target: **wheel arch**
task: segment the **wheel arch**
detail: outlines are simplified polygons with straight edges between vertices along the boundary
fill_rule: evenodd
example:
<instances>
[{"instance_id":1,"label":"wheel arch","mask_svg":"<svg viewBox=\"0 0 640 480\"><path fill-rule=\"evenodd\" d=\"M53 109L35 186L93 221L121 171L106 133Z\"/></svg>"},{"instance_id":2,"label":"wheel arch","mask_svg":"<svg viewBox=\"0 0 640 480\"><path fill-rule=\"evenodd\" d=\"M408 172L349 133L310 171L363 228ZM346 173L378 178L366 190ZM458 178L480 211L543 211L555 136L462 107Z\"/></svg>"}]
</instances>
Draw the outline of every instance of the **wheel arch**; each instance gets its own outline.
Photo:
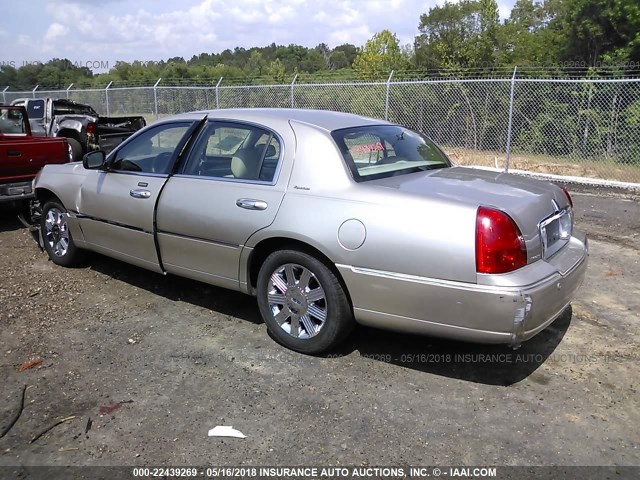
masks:
<instances>
[{"instance_id":1,"label":"wheel arch","mask_svg":"<svg viewBox=\"0 0 640 480\"><path fill-rule=\"evenodd\" d=\"M329 268L339 281L352 308L352 304L350 294L344 279L337 268L335 264L323 251L307 242L302 240L284 236L265 238L257 243L253 248L247 262L247 282L249 293L255 296L258 274L261 266L269 255L275 251L288 249L297 250L312 256Z\"/></svg>"},{"instance_id":2,"label":"wheel arch","mask_svg":"<svg viewBox=\"0 0 640 480\"><path fill-rule=\"evenodd\" d=\"M65 228L60 227L57 234L50 230L48 231L54 235L51 239L48 234L45 234L45 224L47 220L47 204L50 202L55 202L54 208L58 209L62 218L64 213L69 211L58 195L48 188L41 187L36 189L35 194L39 204L37 215L37 222L40 230L38 243L47 253L51 261L58 265L66 267L72 267L80 265L85 257L86 251L82 250L82 246L75 243L84 236L76 223L75 227L71 221L74 217L67 216L63 221L56 220L57 224L65 224ZM62 244L60 231L65 231L68 233L66 246L63 245L65 251L52 250L54 246ZM81 245L84 245L84 241L80 240Z\"/></svg>"},{"instance_id":3,"label":"wheel arch","mask_svg":"<svg viewBox=\"0 0 640 480\"><path fill-rule=\"evenodd\" d=\"M39 202L42 208L46 202L50 200L54 200L59 201L61 205L66 207L60 198L52 190L42 187L38 187L40 188L36 188L35 193L36 198Z\"/></svg>"},{"instance_id":4,"label":"wheel arch","mask_svg":"<svg viewBox=\"0 0 640 480\"><path fill-rule=\"evenodd\" d=\"M63 128L56 133L56 137L58 137L71 138L76 140L82 145L83 140L81 135L77 130L70 128Z\"/></svg>"}]
</instances>

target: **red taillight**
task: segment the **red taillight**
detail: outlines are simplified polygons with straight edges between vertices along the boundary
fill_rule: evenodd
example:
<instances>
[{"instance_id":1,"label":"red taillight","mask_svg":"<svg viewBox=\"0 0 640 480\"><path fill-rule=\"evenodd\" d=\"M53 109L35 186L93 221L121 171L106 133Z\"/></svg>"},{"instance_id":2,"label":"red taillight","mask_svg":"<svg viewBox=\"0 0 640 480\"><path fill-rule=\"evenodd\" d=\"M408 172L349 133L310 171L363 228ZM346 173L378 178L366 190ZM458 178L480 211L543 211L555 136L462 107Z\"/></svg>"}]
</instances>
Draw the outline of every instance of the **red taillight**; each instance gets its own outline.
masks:
<instances>
[{"instance_id":1,"label":"red taillight","mask_svg":"<svg viewBox=\"0 0 640 480\"><path fill-rule=\"evenodd\" d=\"M509 215L499 210L486 207L479 207L477 212L476 225L476 269L478 273L485 273L496 274L509 272L525 266L527 262L527 251L522 235L518 227Z\"/></svg>"},{"instance_id":2,"label":"red taillight","mask_svg":"<svg viewBox=\"0 0 640 480\"><path fill-rule=\"evenodd\" d=\"M573 209L573 202L570 194L567 188L563 186L561 186L561 188L567 198L568 201L571 208Z\"/></svg>"},{"instance_id":3,"label":"red taillight","mask_svg":"<svg viewBox=\"0 0 640 480\"><path fill-rule=\"evenodd\" d=\"M87 125L87 129L86 129L88 134L94 134L96 133L97 127L96 123L88 123Z\"/></svg>"}]
</instances>

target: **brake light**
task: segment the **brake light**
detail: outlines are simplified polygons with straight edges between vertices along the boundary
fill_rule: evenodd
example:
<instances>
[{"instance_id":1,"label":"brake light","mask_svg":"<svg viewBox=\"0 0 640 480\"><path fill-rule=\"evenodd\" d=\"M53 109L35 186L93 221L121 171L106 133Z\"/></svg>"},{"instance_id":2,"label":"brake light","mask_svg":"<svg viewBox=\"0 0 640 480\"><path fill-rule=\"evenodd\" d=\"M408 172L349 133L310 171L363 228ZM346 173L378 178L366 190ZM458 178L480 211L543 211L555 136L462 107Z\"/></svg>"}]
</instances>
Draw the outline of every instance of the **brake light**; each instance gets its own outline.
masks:
<instances>
[{"instance_id":1,"label":"brake light","mask_svg":"<svg viewBox=\"0 0 640 480\"><path fill-rule=\"evenodd\" d=\"M88 123L87 126L87 133L90 134L95 134L97 129L97 127L96 123Z\"/></svg>"},{"instance_id":2,"label":"brake light","mask_svg":"<svg viewBox=\"0 0 640 480\"><path fill-rule=\"evenodd\" d=\"M571 208L573 209L573 202L570 194L567 188L563 186L559 187L561 188L567 198L568 201Z\"/></svg>"},{"instance_id":3,"label":"brake light","mask_svg":"<svg viewBox=\"0 0 640 480\"><path fill-rule=\"evenodd\" d=\"M496 209L482 206L478 208L476 220L476 236L475 240L476 254L476 272L493 274L506 273L527 265L527 254L525 242L519 229L511 217L504 212Z\"/></svg>"}]
</instances>

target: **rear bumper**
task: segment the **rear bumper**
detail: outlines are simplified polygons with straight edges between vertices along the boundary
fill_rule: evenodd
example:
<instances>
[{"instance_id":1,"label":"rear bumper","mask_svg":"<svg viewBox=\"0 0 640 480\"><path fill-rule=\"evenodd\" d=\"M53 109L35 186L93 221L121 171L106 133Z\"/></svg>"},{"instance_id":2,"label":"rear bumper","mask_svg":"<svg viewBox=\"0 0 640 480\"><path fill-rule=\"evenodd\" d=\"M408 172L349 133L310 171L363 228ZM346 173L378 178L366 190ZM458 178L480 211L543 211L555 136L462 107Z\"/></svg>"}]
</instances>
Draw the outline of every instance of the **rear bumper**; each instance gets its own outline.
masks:
<instances>
[{"instance_id":1,"label":"rear bumper","mask_svg":"<svg viewBox=\"0 0 640 480\"><path fill-rule=\"evenodd\" d=\"M575 258L576 262L566 271L561 271L549 278L534 287L523 289L523 294L525 302L525 314L521 322L514 322L514 329L511 343L516 344L531 338L551 324L567 307L573 299L577 290L582 284L585 276L588 263L588 242L586 235L578 234L579 238L573 236L565 254L571 258Z\"/></svg>"},{"instance_id":2,"label":"rear bumper","mask_svg":"<svg viewBox=\"0 0 640 480\"><path fill-rule=\"evenodd\" d=\"M32 180L28 181L21 181L4 184L0 184L0 203L14 201L27 200L35 197L32 188Z\"/></svg>"},{"instance_id":3,"label":"rear bumper","mask_svg":"<svg viewBox=\"0 0 640 480\"><path fill-rule=\"evenodd\" d=\"M355 318L359 323L379 328L486 343L502 343L516 346L540 332L553 322L568 306L584 279L588 261L588 244L585 236L576 232L567 246L547 261L543 261L547 275L523 286L512 285L508 275L501 279L506 286L462 283L372 270L343 265L337 265L352 298ZM540 272L540 267L531 267L531 272ZM522 278L522 271L517 278Z\"/></svg>"}]
</instances>

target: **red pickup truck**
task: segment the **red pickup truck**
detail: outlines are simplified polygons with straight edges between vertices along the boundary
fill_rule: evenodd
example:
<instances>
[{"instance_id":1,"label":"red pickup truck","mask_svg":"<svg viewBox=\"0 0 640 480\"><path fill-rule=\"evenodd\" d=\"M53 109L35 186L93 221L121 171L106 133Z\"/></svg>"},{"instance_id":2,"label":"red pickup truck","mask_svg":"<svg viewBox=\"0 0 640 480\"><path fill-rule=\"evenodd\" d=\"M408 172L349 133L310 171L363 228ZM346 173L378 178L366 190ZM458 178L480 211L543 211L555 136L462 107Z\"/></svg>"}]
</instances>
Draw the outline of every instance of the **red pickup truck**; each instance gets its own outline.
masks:
<instances>
[{"instance_id":1,"label":"red pickup truck","mask_svg":"<svg viewBox=\"0 0 640 480\"><path fill-rule=\"evenodd\" d=\"M65 138L58 138L36 137L32 136L27 113L24 107L0 105L0 203L9 202L21 203L33 197L32 186L32 181L39 170L46 164L57 163L55 164L66 163L70 160L70 149Z\"/></svg>"}]
</instances>

